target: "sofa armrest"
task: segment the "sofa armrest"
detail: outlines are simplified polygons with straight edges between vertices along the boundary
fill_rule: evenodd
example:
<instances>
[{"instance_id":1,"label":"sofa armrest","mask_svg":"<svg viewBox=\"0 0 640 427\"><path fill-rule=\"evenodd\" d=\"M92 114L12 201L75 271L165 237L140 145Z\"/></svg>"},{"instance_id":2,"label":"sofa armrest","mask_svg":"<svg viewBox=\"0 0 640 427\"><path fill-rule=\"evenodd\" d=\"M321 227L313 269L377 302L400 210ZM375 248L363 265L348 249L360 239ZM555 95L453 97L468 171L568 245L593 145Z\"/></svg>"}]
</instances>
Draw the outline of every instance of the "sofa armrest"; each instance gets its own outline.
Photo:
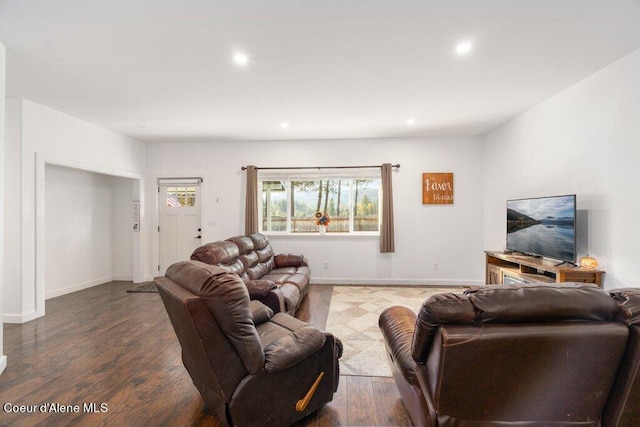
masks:
<instances>
[{"instance_id":1,"label":"sofa armrest","mask_svg":"<svg viewBox=\"0 0 640 427\"><path fill-rule=\"evenodd\" d=\"M412 357L418 364L425 364L433 337L442 324L451 323L459 324L472 323L475 321L475 313L474 308L466 295L459 295L451 293L432 295L424 302L418 314L416 322L414 338L412 344Z\"/></svg>"},{"instance_id":2,"label":"sofa armrest","mask_svg":"<svg viewBox=\"0 0 640 427\"><path fill-rule=\"evenodd\" d=\"M251 300L250 303L252 314L253 321L256 326L263 323L267 321L274 316L273 310L261 302L257 300Z\"/></svg>"},{"instance_id":3,"label":"sofa armrest","mask_svg":"<svg viewBox=\"0 0 640 427\"><path fill-rule=\"evenodd\" d=\"M379 325L391 360L397 367L406 381L411 384L416 384L415 374L416 364L412 356L412 344L416 320L416 314L411 310L405 307L397 306L386 308L380 315L379 320Z\"/></svg>"},{"instance_id":4,"label":"sofa armrest","mask_svg":"<svg viewBox=\"0 0 640 427\"><path fill-rule=\"evenodd\" d=\"M274 373L282 371L292 366L305 359L323 347L326 338L324 333L312 326L295 318L283 313L279 313L268 321L273 324L266 333L275 335L277 338L264 347L265 361L265 370L270 373Z\"/></svg>"},{"instance_id":5,"label":"sofa armrest","mask_svg":"<svg viewBox=\"0 0 640 427\"><path fill-rule=\"evenodd\" d=\"M636 325L640 326L640 288L620 288L609 291L610 296L618 303L618 310L616 314L616 320L621 321L630 326L632 325Z\"/></svg>"},{"instance_id":6,"label":"sofa armrest","mask_svg":"<svg viewBox=\"0 0 640 427\"><path fill-rule=\"evenodd\" d=\"M249 292L250 299L254 300L255 299L260 300L264 298L273 290L277 288L277 285L273 281L269 280L263 280L257 279L255 280L248 280L245 284Z\"/></svg>"},{"instance_id":7,"label":"sofa armrest","mask_svg":"<svg viewBox=\"0 0 640 427\"><path fill-rule=\"evenodd\" d=\"M285 312L286 308L285 299L283 293L273 281L264 279L265 280L257 279L244 282L249 292L250 299L258 301L265 305L273 311L273 313Z\"/></svg>"},{"instance_id":8,"label":"sofa armrest","mask_svg":"<svg viewBox=\"0 0 640 427\"><path fill-rule=\"evenodd\" d=\"M308 266L308 262L304 256L300 254L277 254L274 258L276 268Z\"/></svg>"}]
</instances>

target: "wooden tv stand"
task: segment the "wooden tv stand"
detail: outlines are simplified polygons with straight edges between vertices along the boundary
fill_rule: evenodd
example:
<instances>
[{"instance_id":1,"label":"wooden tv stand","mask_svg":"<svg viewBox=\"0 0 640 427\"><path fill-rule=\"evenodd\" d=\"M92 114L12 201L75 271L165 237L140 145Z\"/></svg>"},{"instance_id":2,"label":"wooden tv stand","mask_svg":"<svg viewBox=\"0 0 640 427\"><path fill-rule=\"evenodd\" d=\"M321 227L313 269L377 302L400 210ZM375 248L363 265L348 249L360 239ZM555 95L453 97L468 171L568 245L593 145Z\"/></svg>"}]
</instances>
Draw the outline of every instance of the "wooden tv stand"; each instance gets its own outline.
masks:
<instances>
[{"instance_id":1,"label":"wooden tv stand","mask_svg":"<svg viewBox=\"0 0 640 427\"><path fill-rule=\"evenodd\" d=\"M567 264L555 265L559 262L520 254L489 251L485 251L486 257L486 284L534 283L574 282L593 283L602 286L602 277L605 271L586 269Z\"/></svg>"}]
</instances>

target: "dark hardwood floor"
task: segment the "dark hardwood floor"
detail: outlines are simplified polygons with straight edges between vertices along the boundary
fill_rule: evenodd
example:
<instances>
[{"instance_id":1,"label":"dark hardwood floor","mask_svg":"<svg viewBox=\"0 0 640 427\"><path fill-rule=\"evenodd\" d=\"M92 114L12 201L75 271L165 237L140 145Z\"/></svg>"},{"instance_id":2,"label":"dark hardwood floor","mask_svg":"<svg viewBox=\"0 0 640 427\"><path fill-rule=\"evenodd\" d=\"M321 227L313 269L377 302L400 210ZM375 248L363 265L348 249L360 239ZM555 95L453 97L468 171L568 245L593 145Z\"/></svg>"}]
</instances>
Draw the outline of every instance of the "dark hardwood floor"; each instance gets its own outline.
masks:
<instances>
[{"instance_id":1,"label":"dark hardwood floor","mask_svg":"<svg viewBox=\"0 0 640 427\"><path fill-rule=\"evenodd\" d=\"M155 426L217 426L216 420L203 411L203 403L180 359L180 348L158 293L126 293L132 282L111 282L106 284L48 300L46 304L46 316L21 325L4 323L4 351L8 358L8 366L0 377L0 425L23 426L43 425L52 426L82 425ZM338 390L332 402L300 422L295 426L407 426L411 424L392 378L341 376ZM312 284L310 290L298 313L298 317L324 330L333 286ZM60 410L59 404L72 411L77 404L80 412L40 412L37 407L47 403ZM95 412L88 412L86 406L94 405Z\"/></svg>"}]
</instances>

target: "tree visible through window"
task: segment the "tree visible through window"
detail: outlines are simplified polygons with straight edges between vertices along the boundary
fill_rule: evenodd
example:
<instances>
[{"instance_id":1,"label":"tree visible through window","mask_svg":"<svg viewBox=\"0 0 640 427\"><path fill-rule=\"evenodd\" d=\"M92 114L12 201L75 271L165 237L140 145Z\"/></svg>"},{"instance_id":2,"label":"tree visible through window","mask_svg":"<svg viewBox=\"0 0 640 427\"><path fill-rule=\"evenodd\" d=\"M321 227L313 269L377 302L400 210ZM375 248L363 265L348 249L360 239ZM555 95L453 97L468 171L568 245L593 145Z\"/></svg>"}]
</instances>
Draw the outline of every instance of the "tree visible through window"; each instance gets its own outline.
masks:
<instances>
[{"instance_id":1,"label":"tree visible through window","mask_svg":"<svg viewBox=\"0 0 640 427\"><path fill-rule=\"evenodd\" d=\"M381 186L379 177L318 177L299 179L294 177L277 180L259 179L261 190L261 230L267 232L316 233L320 230L316 222L316 213L326 214L330 219L327 232L336 233L379 232L379 216Z\"/></svg>"}]
</instances>

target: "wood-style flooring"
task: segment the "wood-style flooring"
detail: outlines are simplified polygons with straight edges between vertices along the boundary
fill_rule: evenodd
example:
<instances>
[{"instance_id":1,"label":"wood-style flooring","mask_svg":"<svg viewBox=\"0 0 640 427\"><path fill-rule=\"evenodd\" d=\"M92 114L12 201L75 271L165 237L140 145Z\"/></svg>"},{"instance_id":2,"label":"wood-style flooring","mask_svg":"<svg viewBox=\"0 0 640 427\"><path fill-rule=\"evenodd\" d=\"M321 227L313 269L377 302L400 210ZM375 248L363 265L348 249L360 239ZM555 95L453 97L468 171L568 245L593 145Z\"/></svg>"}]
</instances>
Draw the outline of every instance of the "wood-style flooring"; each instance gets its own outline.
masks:
<instances>
[{"instance_id":1,"label":"wood-style flooring","mask_svg":"<svg viewBox=\"0 0 640 427\"><path fill-rule=\"evenodd\" d=\"M213 417L203 411L203 403L180 359L180 348L158 293L126 293L132 282L112 282L46 301L46 316L24 324L4 324L4 352L8 358L8 365L0 379L0 426L70 426L112 425L117 426L219 426ZM339 388L332 402L300 422L295 426L411 426L410 421L392 378L341 376ZM297 316L321 329L325 328L333 286L314 284L302 304ZM47 403L59 412L39 412L39 406Z\"/></svg>"}]
</instances>

